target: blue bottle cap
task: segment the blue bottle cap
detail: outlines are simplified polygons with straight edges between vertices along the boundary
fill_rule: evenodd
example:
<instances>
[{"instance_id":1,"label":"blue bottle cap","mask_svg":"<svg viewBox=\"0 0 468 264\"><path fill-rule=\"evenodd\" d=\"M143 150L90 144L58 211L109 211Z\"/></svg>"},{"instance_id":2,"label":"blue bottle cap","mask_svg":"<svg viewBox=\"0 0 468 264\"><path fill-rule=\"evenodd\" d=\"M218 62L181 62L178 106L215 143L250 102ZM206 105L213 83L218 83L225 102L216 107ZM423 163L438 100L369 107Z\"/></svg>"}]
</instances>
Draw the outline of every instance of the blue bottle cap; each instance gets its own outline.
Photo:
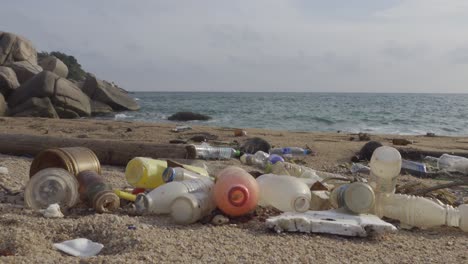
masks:
<instances>
[{"instance_id":1,"label":"blue bottle cap","mask_svg":"<svg viewBox=\"0 0 468 264\"><path fill-rule=\"evenodd\" d=\"M280 156L275 154L271 154L269 158L269 161L273 164L274 164L278 162L284 162L284 158Z\"/></svg>"},{"instance_id":2,"label":"blue bottle cap","mask_svg":"<svg viewBox=\"0 0 468 264\"><path fill-rule=\"evenodd\" d=\"M175 170L173 169L174 168L168 167L163 171L162 176L163 181L167 183L168 182L172 182L174 180Z\"/></svg>"}]
</instances>

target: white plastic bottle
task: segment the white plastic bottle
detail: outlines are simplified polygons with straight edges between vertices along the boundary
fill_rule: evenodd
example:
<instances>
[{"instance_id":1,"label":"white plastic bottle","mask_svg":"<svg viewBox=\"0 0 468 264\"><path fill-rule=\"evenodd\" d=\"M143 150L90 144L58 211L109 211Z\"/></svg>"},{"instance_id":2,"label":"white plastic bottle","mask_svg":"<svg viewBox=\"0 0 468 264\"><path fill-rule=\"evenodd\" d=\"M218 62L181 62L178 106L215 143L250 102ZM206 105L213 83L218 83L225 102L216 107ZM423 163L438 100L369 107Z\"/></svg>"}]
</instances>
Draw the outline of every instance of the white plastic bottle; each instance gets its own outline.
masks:
<instances>
[{"instance_id":1,"label":"white plastic bottle","mask_svg":"<svg viewBox=\"0 0 468 264\"><path fill-rule=\"evenodd\" d=\"M229 159L237 157L241 154L240 153L239 151L232 148L226 147L218 147L210 146L209 144L203 143L203 144L195 146L196 152L196 157L200 159L213 159L218 160Z\"/></svg>"},{"instance_id":2,"label":"white plastic bottle","mask_svg":"<svg viewBox=\"0 0 468 264\"><path fill-rule=\"evenodd\" d=\"M369 183L376 193L394 193L396 185L396 178L400 173L402 161L401 156L397 149L387 146L383 146L376 149L371 157L370 166L371 171L370 175L370 179Z\"/></svg>"},{"instance_id":3,"label":"white plastic bottle","mask_svg":"<svg viewBox=\"0 0 468 264\"><path fill-rule=\"evenodd\" d=\"M358 214L363 213L368 213L374 209L375 201L375 195L373 189L367 184L359 182L353 182L355 183L341 185L333 190L330 195L330 202L334 208L338 208L343 207L353 212Z\"/></svg>"},{"instance_id":4,"label":"white plastic bottle","mask_svg":"<svg viewBox=\"0 0 468 264\"><path fill-rule=\"evenodd\" d=\"M163 179L166 183L174 181L181 181L193 179L197 179L203 177L207 177L180 167L168 167L163 171L162 176Z\"/></svg>"},{"instance_id":5,"label":"white plastic bottle","mask_svg":"<svg viewBox=\"0 0 468 264\"><path fill-rule=\"evenodd\" d=\"M256 179L259 186L260 194L259 202L258 204L262 206L266 206L270 205L284 212L304 212L308 210L310 206L311 194L310 190L304 182L294 177L281 175L281 176L270 174L265 174Z\"/></svg>"},{"instance_id":6,"label":"white plastic bottle","mask_svg":"<svg viewBox=\"0 0 468 264\"><path fill-rule=\"evenodd\" d=\"M212 192L196 192L194 193L187 193L182 195L178 197L172 202L171 207L171 216L177 224L189 224L194 223L206 216L210 214L216 207L213 197Z\"/></svg>"},{"instance_id":7,"label":"white plastic bottle","mask_svg":"<svg viewBox=\"0 0 468 264\"><path fill-rule=\"evenodd\" d=\"M139 194L135 201L135 205L138 212L144 212L158 214L167 214L171 212L171 205L175 198L187 193L202 192L211 192L213 187L214 183L211 179L207 177L202 178L189 180L177 182L170 182L156 188L150 192L146 194Z\"/></svg>"},{"instance_id":8,"label":"white plastic bottle","mask_svg":"<svg viewBox=\"0 0 468 264\"><path fill-rule=\"evenodd\" d=\"M468 232L468 204L461 205L457 208L442 204L441 201L408 195L398 194L390 194L387 193L379 195L378 202L375 207L375 214L380 217L385 217L397 220L404 224L415 227L426 228L444 225L458 227L463 231Z\"/></svg>"}]
</instances>

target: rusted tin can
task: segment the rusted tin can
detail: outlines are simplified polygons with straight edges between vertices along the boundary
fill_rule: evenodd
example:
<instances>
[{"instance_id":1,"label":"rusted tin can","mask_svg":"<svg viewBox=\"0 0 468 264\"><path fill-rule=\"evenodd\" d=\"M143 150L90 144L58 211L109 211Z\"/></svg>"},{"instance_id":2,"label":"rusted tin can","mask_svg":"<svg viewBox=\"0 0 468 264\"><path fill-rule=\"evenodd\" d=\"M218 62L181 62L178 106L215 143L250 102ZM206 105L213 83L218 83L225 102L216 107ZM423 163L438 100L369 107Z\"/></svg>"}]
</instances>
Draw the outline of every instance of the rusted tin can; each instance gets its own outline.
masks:
<instances>
[{"instance_id":1,"label":"rusted tin can","mask_svg":"<svg viewBox=\"0 0 468 264\"><path fill-rule=\"evenodd\" d=\"M120 205L120 199L112 189L110 185L106 183L103 177L99 175L94 171L88 171L82 171L76 176L79 184L78 192L79 192L81 200L86 202L99 213L105 213L117 210Z\"/></svg>"},{"instance_id":2,"label":"rusted tin can","mask_svg":"<svg viewBox=\"0 0 468 264\"><path fill-rule=\"evenodd\" d=\"M81 172L87 170L96 171L99 175L101 172L101 168L99 160L93 151L87 148L83 147L70 147L66 148L60 148L48 149L41 152L35 157L31 165L30 170L30 178L39 171L43 169L53 167L58 168L62 168L68 171L72 174L76 176Z\"/></svg>"}]
</instances>

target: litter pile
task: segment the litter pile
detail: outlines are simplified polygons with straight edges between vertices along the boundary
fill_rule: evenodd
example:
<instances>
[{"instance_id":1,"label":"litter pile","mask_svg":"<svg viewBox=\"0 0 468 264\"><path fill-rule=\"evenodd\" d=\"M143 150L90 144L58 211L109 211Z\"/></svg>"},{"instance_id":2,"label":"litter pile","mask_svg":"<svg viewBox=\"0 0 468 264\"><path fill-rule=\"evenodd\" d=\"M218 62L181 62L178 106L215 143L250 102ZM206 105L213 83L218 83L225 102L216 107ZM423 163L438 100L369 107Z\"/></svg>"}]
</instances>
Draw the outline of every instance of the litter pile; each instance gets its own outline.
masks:
<instances>
[{"instance_id":1,"label":"litter pile","mask_svg":"<svg viewBox=\"0 0 468 264\"><path fill-rule=\"evenodd\" d=\"M388 232L396 232L398 228L382 219L398 220L401 225L424 228L444 225L457 227L468 233L468 205L461 205L456 209L437 200L395 193L397 178L404 169L417 173L427 172L425 166L415 162L402 160L399 150L386 146L379 146L372 151L369 166L357 163L352 166L352 172L369 174L368 179L356 177L354 179L337 174L320 171L292 162L295 158L314 154L311 150L297 147L277 148L244 152L228 147L215 147L205 143L194 146L197 159L217 160L238 158L245 165L251 166L263 172L256 178L240 167L228 166L214 175L210 174L207 167L199 167L169 160L154 159L146 157L135 157L126 164L125 178L132 189L113 189L101 175L101 166L98 158L90 149L82 147L56 148L44 150L35 157L30 167L30 178L24 193L25 205L40 212L46 217L64 217L61 208L72 208L82 201L99 213L112 213L125 203L133 204L135 213L147 215L169 214L175 223L182 225L192 224L209 216L217 209L221 212L211 221L218 224L227 223L231 219L251 213L258 206L270 206L284 213L266 219L265 226L277 232L327 233L348 236L366 236ZM56 248L74 256L90 256L98 254L104 245L80 238L55 244ZM427 161L437 161L437 168L468 173L468 159L446 155L436 159L427 157Z\"/></svg>"}]
</instances>

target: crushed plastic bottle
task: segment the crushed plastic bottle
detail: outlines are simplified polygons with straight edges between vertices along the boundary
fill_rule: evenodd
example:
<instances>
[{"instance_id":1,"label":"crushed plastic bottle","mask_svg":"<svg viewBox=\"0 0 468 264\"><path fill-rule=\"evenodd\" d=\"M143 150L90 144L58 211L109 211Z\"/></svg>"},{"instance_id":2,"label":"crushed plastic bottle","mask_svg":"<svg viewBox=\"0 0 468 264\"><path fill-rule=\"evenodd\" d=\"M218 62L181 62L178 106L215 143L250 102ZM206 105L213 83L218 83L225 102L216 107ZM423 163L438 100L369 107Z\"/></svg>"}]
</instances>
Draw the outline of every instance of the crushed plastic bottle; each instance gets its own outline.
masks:
<instances>
[{"instance_id":1,"label":"crushed plastic bottle","mask_svg":"<svg viewBox=\"0 0 468 264\"><path fill-rule=\"evenodd\" d=\"M297 147L285 147L283 148L274 148L270 150L270 154L274 154L282 156L288 158L297 157L301 157L306 156L312 153L311 150Z\"/></svg>"},{"instance_id":2,"label":"crushed plastic bottle","mask_svg":"<svg viewBox=\"0 0 468 264\"><path fill-rule=\"evenodd\" d=\"M312 179L317 181L321 181L328 178L334 177L338 177L343 178L343 176L337 174L319 171L300 165L287 162L277 162L265 170L266 173L270 173L278 175L287 175L296 177L301 178L307 178Z\"/></svg>"},{"instance_id":3,"label":"crushed plastic bottle","mask_svg":"<svg viewBox=\"0 0 468 264\"><path fill-rule=\"evenodd\" d=\"M281 156L274 154L271 155L265 152L261 151L258 151L254 154L245 154L240 157L240 160L243 164L255 166L262 169L265 169L273 164L280 161L283 162L284 160Z\"/></svg>"},{"instance_id":4,"label":"crushed plastic bottle","mask_svg":"<svg viewBox=\"0 0 468 264\"><path fill-rule=\"evenodd\" d=\"M196 152L196 157L199 159L206 159L206 160L210 159L219 160L235 158L240 156L240 151L227 147L218 147L210 146L210 145L206 143L202 143L201 145L197 145L195 146Z\"/></svg>"}]
</instances>

